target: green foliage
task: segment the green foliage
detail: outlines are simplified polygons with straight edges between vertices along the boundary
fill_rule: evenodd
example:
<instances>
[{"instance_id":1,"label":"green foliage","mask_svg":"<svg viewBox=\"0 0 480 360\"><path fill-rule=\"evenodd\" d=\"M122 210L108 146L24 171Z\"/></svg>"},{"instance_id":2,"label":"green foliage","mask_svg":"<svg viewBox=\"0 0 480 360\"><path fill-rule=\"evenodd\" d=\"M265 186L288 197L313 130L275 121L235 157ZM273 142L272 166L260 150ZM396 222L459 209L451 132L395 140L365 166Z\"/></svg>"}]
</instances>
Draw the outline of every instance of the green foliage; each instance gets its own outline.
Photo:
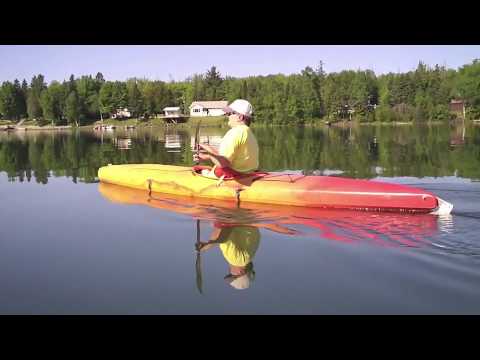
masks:
<instances>
[{"instance_id":1,"label":"green foliage","mask_svg":"<svg viewBox=\"0 0 480 360\"><path fill-rule=\"evenodd\" d=\"M44 91L41 95L40 99L40 103L42 108L43 114L44 119L53 123L55 118L56 118L54 101L49 91Z\"/></svg>"},{"instance_id":2,"label":"green foliage","mask_svg":"<svg viewBox=\"0 0 480 360\"><path fill-rule=\"evenodd\" d=\"M39 98L41 94L41 92L47 88L47 85L45 84L45 80L43 75L39 74L38 76L33 76L30 86L31 91Z\"/></svg>"},{"instance_id":3,"label":"green foliage","mask_svg":"<svg viewBox=\"0 0 480 360\"><path fill-rule=\"evenodd\" d=\"M28 93L27 98L27 108L28 118L32 120L35 119L40 118L42 115L42 110L39 97L34 91L30 90Z\"/></svg>"},{"instance_id":4,"label":"green foliage","mask_svg":"<svg viewBox=\"0 0 480 360\"><path fill-rule=\"evenodd\" d=\"M470 64L465 65L459 69L458 76L457 85L456 90L459 95L466 100L468 107L468 113L470 118L479 119L480 117L480 59L476 59Z\"/></svg>"},{"instance_id":5,"label":"green foliage","mask_svg":"<svg viewBox=\"0 0 480 360\"><path fill-rule=\"evenodd\" d=\"M127 82L128 107L133 116L136 117L143 112L144 106L144 101L142 95L139 90L137 85L137 81L134 79Z\"/></svg>"},{"instance_id":6,"label":"green foliage","mask_svg":"<svg viewBox=\"0 0 480 360\"><path fill-rule=\"evenodd\" d=\"M447 106L452 99L466 99L467 118L480 118L480 62L476 60L456 71L437 65L431 68L420 62L415 70L403 73L376 76L372 70L349 70L326 74L321 61L315 69L307 66L297 74L285 75L281 74L240 78L222 75L214 65L203 74L195 74L181 82L152 81L145 79L132 79L125 81L106 81L100 71L94 77L87 75L77 78L73 75L62 84L53 81L47 88L43 75L33 76L29 87L27 81L4 84L0 93L0 111L5 118L20 119L27 114L30 119L46 116L59 123L65 118L67 97L74 91L77 95L78 119L85 123L92 123L102 115L111 116L118 109L129 108L135 117L145 114L151 117L163 113L164 107L179 106L184 114L188 114L190 104L194 101L248 99L255 109L255 122L277 125L315 123L315 119L327 119L331 121L352 116L355 121L367 122L414 121L418 122L447 121L451 118ZM50 95L41 96L47 90ZM46 107L43 112L42 103Z\"/></svg>"},{"instance_id":7,"label":"green foliage","mask_svg":"<svg viewBox=\"0 0 480 360\"><path fill-rule=\"evenodd\" d=\"M66 103L66 117L67 121L71 124L74 124L78 126L80 125L80 108L79 99L77 93L74 91L72 91L67 98Z\"/></svg>"},{"instance_id":8,"label":"green foliage","mask_svg":"<svg viewBox=\"0 0 480 360\"><path fill-rule=\"evenodd\" d=\"M12 83L7 81L3 83L0 89L0 112L5 119L12 119L15 117L16 109L16 99L15 88Z\"/></svg>"}]
</instances>

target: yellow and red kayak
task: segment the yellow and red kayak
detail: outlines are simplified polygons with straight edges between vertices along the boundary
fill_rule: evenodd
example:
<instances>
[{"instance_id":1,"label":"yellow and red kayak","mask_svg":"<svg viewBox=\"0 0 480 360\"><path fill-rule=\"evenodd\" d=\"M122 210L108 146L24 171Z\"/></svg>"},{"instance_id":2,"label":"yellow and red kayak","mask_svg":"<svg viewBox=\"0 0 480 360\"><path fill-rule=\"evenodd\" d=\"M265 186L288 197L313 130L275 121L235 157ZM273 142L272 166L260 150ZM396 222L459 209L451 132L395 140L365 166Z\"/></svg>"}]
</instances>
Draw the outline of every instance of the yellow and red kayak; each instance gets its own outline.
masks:
<instances>
[{"instance_id":1,"label":"yellow and red kayak","mask_svg":"<svg viewBox=\"0 0 480 360\"><path fill-rule=\"evenodd\" d=\"M125 165L112 165L101 167L98 172L99 181L103 182L147 191L151 193L161 193L200 198L208 198L231 201L322 208L347 209L359 210L407 212L446 214L451 212L453 205L424 190L408 186L375 181L326 176L309 176L298 174L268 173L255 173L233 179L216 179L204 176L196 168L155 164L129 164Z\"/></svg>"}]
</instances>

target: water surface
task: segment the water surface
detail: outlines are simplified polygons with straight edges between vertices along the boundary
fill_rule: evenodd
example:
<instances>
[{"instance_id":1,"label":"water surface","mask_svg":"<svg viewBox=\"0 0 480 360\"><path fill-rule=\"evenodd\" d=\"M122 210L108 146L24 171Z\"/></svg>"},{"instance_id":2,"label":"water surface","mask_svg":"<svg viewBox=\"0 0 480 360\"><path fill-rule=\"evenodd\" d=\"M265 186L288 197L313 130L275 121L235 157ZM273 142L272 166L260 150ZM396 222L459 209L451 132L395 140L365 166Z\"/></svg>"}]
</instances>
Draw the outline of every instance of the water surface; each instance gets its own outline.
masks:
<instances>
[{"instance_id":1,"label":"water surface","mask_svg":"<svg viewBox=\"0 0 480 360\"><path fill-rule=\"evenodd\" d=\"M262 169L271 171L366 178L417 186L433 192L456 206L451 216L403 215L245 205L239 208L229 203L188 200L164 196L149 197L144 192L128 191L98 183L96 176L98 168L109 163L154 163L190 165L193 132L186 129L151 128L103 133L88 131L49 133L0 133L0 284L3 290L0 299L0 314L465 314L480 313L480 208L480 127L459 125L423 127L285 128L254 128L260 144ZM236 290L223 279L230 269L218 245L201 254L199 270L195 244L198 237L206 241L215 229L227 227L259 232L258 247L253 260L255 277L246 290ZM202 141L217 144L226 128L201 128Z\"/></svg>"}]
</instances>

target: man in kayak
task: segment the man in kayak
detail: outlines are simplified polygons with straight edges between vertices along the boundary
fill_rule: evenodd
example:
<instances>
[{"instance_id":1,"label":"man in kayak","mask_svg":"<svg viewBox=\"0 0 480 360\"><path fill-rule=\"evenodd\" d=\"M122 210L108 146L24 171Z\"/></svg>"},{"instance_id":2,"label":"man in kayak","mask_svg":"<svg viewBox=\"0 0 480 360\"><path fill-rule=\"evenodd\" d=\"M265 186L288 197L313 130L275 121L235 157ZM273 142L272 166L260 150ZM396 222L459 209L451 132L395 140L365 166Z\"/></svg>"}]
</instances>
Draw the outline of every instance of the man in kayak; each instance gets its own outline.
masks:
<instances>
[{"instance_id":1,"label":"man in kayak","mask_svg":"<svg viewBox=\"0 0 480 360\"><path fill-rule=\"evenodd\" d=\"M255 136L249 127L253 114L253 110L252 106L248 101L241 99L237 99L223 110L228 117L228 124L231 129L226 133L221 142L218 150L207 144L198 144L204 150L194 156L194 161L205 160L209 160L213 162L214 166L212 170L215 176L219 178L223 176L229 178L252 172L258 169L259 164L258 153L258 143Z\"/></svg>"},{"instance_id":2,"label":"man in kayak","mask_svg":"<svg viewBox=\"0 0 480 360\"><path fill-rule=\"evenodd\" d=\"M224 278L232 287L238 290L247 289L255 277L255 272L253 268L253 259L259 246L260 238L260 232L257 227L246 225L237 225L215 222L214 225L215 229L212 233L208 242L201 242L196 245L197 251L203 252L217 245L218 245L225 259L229 265L229 272Z\"/></svg>"}]
</instances>

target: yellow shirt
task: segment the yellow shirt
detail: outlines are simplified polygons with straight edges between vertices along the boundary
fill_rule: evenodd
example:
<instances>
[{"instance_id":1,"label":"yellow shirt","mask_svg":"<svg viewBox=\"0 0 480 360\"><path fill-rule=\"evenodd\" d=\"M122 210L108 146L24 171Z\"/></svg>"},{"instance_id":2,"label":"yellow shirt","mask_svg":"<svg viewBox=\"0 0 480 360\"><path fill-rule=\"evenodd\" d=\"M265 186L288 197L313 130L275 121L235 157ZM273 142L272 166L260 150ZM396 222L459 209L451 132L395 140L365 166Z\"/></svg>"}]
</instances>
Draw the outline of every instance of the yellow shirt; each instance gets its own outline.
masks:
<instances>
[{"instance_id":1,"label":"yellow shirt","mask_svg":"<svg viewBox=\"0 0 480 360\"><path fill-rule=\"evenodd\" d=\"M246 266L252 261L258 248L260 239L260 233L257 227L250 226L236 226L232 227L223 228L219 238L222 242L219 246L223 255L229 264L236 266Z\"/></svg>"},{"instance_id":2,"label":"yellow shirt","mask_svg":"<svg viewBox=\"0 0 480 360\"><path fill-rule=\"evenodd\" d=\"M226 133L221 142L219 148L219 154L227 159L231 162L231 166L235 171L246 173L258 169L259 165L258 153L259 153L257 140L250 128L245 125L239 125L232 128Z\"/></svg>"}]
</instances>

